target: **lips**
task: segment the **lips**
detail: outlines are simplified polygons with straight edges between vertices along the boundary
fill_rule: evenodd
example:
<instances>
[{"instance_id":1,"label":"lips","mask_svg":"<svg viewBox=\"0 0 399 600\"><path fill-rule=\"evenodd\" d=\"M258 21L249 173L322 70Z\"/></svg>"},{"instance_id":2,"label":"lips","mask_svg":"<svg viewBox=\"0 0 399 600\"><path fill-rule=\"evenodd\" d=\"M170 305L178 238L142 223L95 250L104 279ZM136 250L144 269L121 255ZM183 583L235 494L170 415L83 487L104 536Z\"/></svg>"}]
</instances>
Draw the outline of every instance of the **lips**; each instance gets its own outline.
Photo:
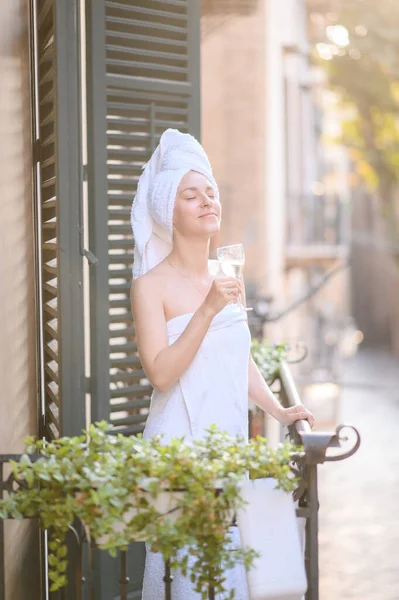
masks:
<instances>
[{"instance_id":1,"label":"lips","mask_svg":"<svg viewBox=\"0 0 399 600\"><path fill-rule=\"evenodd\" d=\"M203 215L202 215L198 218L201 218L209 216L213 216L217 217L217 214L215 213L208 213Z\"/></svg>"}]
</instances>

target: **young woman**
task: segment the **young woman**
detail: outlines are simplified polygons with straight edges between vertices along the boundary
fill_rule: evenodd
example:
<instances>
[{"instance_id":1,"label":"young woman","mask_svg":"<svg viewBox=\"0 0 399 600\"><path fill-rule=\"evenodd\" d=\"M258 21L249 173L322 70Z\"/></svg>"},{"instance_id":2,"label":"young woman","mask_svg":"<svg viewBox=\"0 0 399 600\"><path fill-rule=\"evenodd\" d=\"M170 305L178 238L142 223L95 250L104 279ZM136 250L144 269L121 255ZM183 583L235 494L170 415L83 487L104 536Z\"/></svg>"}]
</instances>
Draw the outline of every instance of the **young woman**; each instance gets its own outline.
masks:
<instances>
[{"instance_id":1,"label":"young woman","mask_svg":"<svg viewBox=\"0 0 399 600\"><path fill-rule=\"evenodd\" d=\"M154 389L144 437L162 433L165 440L182 435L192 439L200 437L211 423L233 435L248 435L248 398L282 423L290 424L299 419L308 419L313 426L313 416L303 407L283 408L269 389L250 354L250 334L245 310L237 302L246 296L242 284L234 277L212 277L208 271L209 244L211 237L219 231L222 211L217 188L208 160L200 144L192 137L174 130L167 130L141 176L132 211L132 226L135 239L134 280L131 290L131 300L139 355L144 369ZM160 600L164 598L163 580L163 559L159 554L147 552L142 600ZM193 600L200 597L192 589L188 580L176 574L173 583L173 600ZM238 567L228 574L228 586L236 589L236 600L247 599L244 568ZM233 538L238 536L234 527Z\"/></svg>"}]
</instances>

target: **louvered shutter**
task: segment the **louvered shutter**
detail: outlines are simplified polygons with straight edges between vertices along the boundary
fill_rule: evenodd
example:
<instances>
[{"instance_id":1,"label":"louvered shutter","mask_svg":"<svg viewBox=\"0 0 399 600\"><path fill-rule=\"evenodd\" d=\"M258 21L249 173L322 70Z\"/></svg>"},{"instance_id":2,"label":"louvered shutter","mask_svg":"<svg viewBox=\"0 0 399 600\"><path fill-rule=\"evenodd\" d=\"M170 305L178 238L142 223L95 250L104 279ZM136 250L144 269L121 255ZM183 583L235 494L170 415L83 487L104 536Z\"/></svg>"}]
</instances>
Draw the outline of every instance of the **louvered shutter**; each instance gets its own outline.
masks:
<instances>
[{"instance_id":1,"label":"louvered shutter","mask_svg":"<svg viewBox=\"0 0 399 600\"><path fill-rule=\"evenodd\" d=\"M87 23L88 57L88 77L89 219L91 223L91 249L100 261L92 271L91 294L92 368L91 387L93 420L110 419L117 429L127 434L141 432L144 426L152 388L146 379L138 358L129 297L132 275L133 245L130 222L130 210L143 164L147 161L166 128L173 127L199 135L199 42L200 0L172 0L106 1L103 7L92 0L88 3Z\"/></svg>"},{"instance_id":2,"label":"louvered shutter","mask_svg":"<svg viewBox=\"0 0 399 600\"><path fill-rule=\"evenodd\" d=\"M126 434L135 434L143 430L152 389L145 377L138 358L130 306L130 295L134 241L131 234L130 211L142 166L150 157L163 131L171 126L200 136L199 58L200 50L200 0L134 0L106 1L86 0L87 103L89 226L90 249L99 260L90 270L90 385L92 422L104 418L113 422L116 428ZM107 600L118 597L119 561L96 551L93 558L96 572L94 583L96 600ZM128 594L140 598L145 552L142 544L131 545L127 554Z\"/></svg>"},{"instance_id":3,"label":"louvered shutter","mask_svg":"<svg viewBox=\"0 0 399 600\"><path fill-rule=\"evenodd\" d=\"M41 373L41 388L43 399L44 427L42 432L49 440L64 435L80 433L85 424L84 409L84 381L82 289L81 281L82 263L79 248L81 177L79 112L79 80L76 29L76 2L62 3L55 0L39 0L31 3L33 31L31 44L33 91L33 125L36 220L36 263L38 287L37 291L39 314L39 365Z\"/></svg>"}]
</instances>

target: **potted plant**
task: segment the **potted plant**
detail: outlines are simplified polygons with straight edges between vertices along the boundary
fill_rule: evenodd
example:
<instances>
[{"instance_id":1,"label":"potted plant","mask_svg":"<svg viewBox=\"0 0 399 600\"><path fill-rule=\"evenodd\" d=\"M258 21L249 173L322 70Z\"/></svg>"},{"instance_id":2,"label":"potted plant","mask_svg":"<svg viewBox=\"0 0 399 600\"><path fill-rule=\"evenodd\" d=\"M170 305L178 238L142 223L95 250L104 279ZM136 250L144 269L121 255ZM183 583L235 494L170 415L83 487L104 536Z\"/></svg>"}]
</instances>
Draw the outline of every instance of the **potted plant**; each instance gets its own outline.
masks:
<instances>
[{"instance_id":1,"label":"potted plant","mask_svg":"<svg viewBox=\"0 0 399 600\"><path fill-rule=\"evenodd\" d=\"M289 344L287 343L275 344L266 339L253 338L251 344L251 354L254 360L268 385L272 385L278 376L281 362L287 358L289 350Z\"/></svg>"},{"instance_id":2,"label":"potted plant","mask_svg":"<svg viewBox=\"0 0 399 600\"><path fill-rule=\"evenodd\" d=\"M50 530L49 553L49 574L52 592L66 584L67 552L65 537L69 528L77 517L84 524L90 538L113 555L119 550L126 550L131 541L147 541L152 550L161 552L170 562L172 569L179 569L190 576L196 589L206 599L210 582L217 592L224 592L223 572L239 560L248 568L259 554L250 547L244 545L232 554L228 548L232 516L243 507L242 482L248 478L272 478L278 488L290 493L297 485L289 465L293 455L300 449L287 442L272 451L265 438L247 441L243 438L234 438L214 427L209 429L202 440L190 442L178 437L165 444L160 435L149 439L110 434L110 425L104 421L90 426L81 436L60 438L51 442L27 438L26 453L12 468L18 487L10 496L0 502L0 518L39 517L42 528ZM29 457L34 453L41 456L34 461Z\"/></svg>"}]
</instances>

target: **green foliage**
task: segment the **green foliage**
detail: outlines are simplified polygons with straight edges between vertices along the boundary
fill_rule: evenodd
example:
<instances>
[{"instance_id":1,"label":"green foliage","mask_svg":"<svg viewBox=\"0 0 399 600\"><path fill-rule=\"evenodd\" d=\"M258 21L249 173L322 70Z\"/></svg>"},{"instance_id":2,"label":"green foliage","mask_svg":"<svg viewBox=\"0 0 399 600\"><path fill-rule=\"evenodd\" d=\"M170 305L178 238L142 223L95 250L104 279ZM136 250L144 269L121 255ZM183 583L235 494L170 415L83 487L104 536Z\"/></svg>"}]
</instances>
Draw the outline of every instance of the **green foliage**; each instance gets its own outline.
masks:
<instances>
[{"instance_id":1,"label":"green foliage","mask_svg":"<svg viewBox=\"0 0 399 600\"><path fill-rule=\"evenodd\" d=\"M65 536L76 517L84 524L88 537L112 555L133 541L148 541L152 550L162 552L171 562L171 566L190 576L197 591L206 599L210 581L217 592L224 592L224 571L240 560L248 569L257 553L250 548L240 548L234 553L228 549L232 516L241 504L240 483L247 477L274 477L281 489L291 493L297 483L289 466L293 456L300 449L287 442L274 449L269 448L266 438L247 441L239 436L234 438L212 426L201 441L188 442L182 437L164 443L160 435L150 439L109 434L110 425L104 421L91 426L81 436L62 438L49 443L31 438L27 440L26 453L18 463L11 464L19 488L0 503L0 518L39 517L42 527L50 529L49 556L49 574L52 592L66 585L67 555ZM166 494L168 506L162 508L157 501ZM42 455L36 462L31 462L28 453Z\"/></svg>"},{"instance_id":2,"label":"green foliage","mask_svg":"<svg viewBox=\"0 0 399 600\"><path fill-rule=\"evenodd\" d=\"M288 350L289 348L287 343L278 344L274 344L266 340L261 340L254 338L251 344L251 352L253 360L257 365L265 380L270 384L277 378L281 362L287 358Z\"/></svg>"},{"instance_id":3,"label":"green foliage","mask_svg":"<svg viewBox=\"0 0 399 600\"><path fill-rule=\"evenodd\" d=\"M338 0L335 4L333 12L328 9L324 15L325 26L341 24L349 31L349 45L343 48L336 47L328 38L326 34L314 42L328 42L333 49L334 55L331 61L320 61L327 71L331 85L340 93L348 115L343 125L343 135L341 141L350 148L352 157L357 165L359 174L370 187L378 190L381 198L388 206L392 201L393 191L399 179L399 35L399 6L395 0L386 0L382 3L371 0Z\"/></svg>"}]
</instances>

